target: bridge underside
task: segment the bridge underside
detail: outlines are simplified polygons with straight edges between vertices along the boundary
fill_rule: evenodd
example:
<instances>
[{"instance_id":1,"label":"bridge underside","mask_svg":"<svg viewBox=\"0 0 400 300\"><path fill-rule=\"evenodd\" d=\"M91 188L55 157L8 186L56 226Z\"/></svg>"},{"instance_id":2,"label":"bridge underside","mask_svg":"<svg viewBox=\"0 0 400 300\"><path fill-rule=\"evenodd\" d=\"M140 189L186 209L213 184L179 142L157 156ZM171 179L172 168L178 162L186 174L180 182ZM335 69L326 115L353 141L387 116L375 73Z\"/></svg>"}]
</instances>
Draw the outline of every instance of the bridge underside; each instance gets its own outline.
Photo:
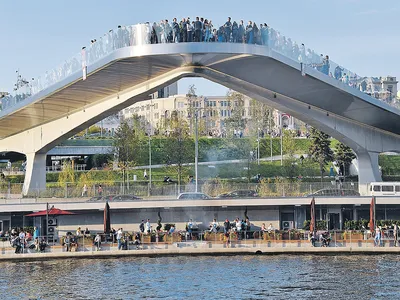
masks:
<instances>
[{"instance_id":1,"label":"bridge underside","mask_svg":"<svg viewBox=\"0 0 400 300\"><path fill-rule=\"evenodd\" d=\"M388 106L312 69L305 69L307 76L302 76L299 64L267 49L252 45L191 43L187 44L166 44L124 48L119 50L88 68L89 77L83 81L80 74L76 74L34 97L13 111L5 111L0 117L0 151L14 151L27 154L27 169L23 192L45 188L45 154L60 142L108 116L134 103L148 98L149 94L184 77L196 76L205 78L264 102L326 132L351 147L356 153L359 159L361 189L365 189L365 183L381 180L377 163L378 154L382 152L400 150L400 132L398 112Z\"/></svg>"}]
</instances>

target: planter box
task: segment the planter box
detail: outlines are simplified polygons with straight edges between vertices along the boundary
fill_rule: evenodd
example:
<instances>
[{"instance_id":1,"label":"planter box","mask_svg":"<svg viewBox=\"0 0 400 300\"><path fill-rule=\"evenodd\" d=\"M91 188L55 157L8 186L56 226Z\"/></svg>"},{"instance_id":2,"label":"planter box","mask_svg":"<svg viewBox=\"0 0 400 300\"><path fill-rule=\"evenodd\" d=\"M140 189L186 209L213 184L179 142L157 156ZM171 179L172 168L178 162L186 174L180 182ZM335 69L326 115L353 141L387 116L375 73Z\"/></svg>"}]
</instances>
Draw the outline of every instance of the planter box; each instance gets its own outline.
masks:
<instances>
[{"instance_id":1,"label":"planter box","mask_svg":"<svg viewBox=\"0 0 400 300\"><path fill-rule=\"evenodd\" d=\"M151 235L142 235L141 239L142 243L151 243Z\"/></svg>"},{"instance_id":2,"label":"planter box","mask_svg":"<svg viewBox=\"0 0 400 300\"><path fill-rule=\"evenodd\" d=\"M207 241L223 241L224 239L224 234L222 233L205 233L204 236L204 240Z\"/></svg>"},{"instance_id":3,"label":"planter box","mask_svg":"<svg viewBox=\"0 0 400 300\"><path fill-rule=\"evenodd\" d=\"M170 243L181 242L182 240L182 238L180 234L174 234L170 235L166 235L165 234L164 239L166 243Z\"/></svg>"}]
</instances>

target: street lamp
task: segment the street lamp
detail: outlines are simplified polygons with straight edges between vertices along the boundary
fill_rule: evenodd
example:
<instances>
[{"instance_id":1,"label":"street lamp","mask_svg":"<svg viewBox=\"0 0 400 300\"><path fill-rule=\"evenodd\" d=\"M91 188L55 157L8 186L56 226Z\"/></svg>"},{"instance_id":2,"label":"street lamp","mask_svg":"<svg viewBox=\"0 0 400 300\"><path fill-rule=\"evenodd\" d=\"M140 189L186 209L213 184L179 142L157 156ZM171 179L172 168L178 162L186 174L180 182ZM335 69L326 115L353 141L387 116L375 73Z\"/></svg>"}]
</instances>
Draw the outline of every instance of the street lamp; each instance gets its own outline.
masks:
<instances>
[{"instance_id":1,"label":"street lamp","mask_svg":"<svg viewBox=\"0 0 400 300\"><path fill-rule=\"evenodd\" d=\"M281 159L281 167L283 164L283 117L281 112L280 117L280 143Z\"/></svg>"},{"instance_id":2,"label":"street lamp","mask_svg":"<svg viewBox=\"0 0 400 300\"><path fill-rule=\"evenodd\" d=\"M273 158L273 150L272 133L272 111L270 108L269 113L269 123L270 139L270 160L272 164Z\"/></svg>"},{"instance_id":3,"label":"street lamp","mask_svg":"<svg viewBox=\"0 0 400 300\"><path fill-rule=\"evenodd\" d=\"M198 112L196 109L195 114L195 192L198 192Z\"/></svg>"},{"instance_id":4,"label":"street lamp","mask_svg":"<svg viewBox=\"0 0 400 300\"><path fill-rule=\"evenodd\" d=\"M259 135L260 131L260 128L258 128L257 133L257 164L260 165L260 133Z\"/></svg>"},{"instance_id":5,"label":"street lamp","mask_svg":"<svg viewBox=\"0 0 400 300\"><path fill-rule=\"evenodd\" d=\"M195 192L198 192L198 113L204 108L200 107L196 107L195 109L194 107L195 125Z\"/></svg>"}]
</instances>

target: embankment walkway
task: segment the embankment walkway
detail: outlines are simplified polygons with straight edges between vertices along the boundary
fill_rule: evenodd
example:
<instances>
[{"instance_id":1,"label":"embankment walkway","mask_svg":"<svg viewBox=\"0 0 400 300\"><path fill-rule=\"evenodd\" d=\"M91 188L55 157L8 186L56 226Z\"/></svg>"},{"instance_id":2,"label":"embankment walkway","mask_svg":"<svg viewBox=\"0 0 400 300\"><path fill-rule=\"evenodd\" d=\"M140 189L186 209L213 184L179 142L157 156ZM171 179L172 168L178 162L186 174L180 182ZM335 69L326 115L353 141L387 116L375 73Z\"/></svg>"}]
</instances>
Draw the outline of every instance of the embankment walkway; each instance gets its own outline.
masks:
<instances>
[{"instance_id":1,"label":"embankment walkway","mask_svg":"<svg viewBox=\"0 0 400 300\"><path fill-rule=\"evenodd\" d=\"M303 245L299 247L293 246L285 246L282 244L270 244L250 242L245 244L241 243L233 243L228 247L224 244L216 244L208 242L183 242L171 244L156 244L141 245L138 249L130 245L130 250L118 250L116 246L105 245L105 248L99 251L95 251L94 247L83 249L79 248L77 252L65 252L65 247L59 246L49 246L44 253L38 253L30 249L26 249L27 253L17 254L13 253L13 248L1 248L0 262L11 261L29 261L59 259L75 259L133 257L175 256L182 255L194 256L199 255L212 255L216 256L231 255L279 255L283 254L298 255L333 255L374 254L400 254L400 247L375 247L369 244L360 246L356 243L344 246L314 247L310 245Z\"/></svg>"}]
</instances>

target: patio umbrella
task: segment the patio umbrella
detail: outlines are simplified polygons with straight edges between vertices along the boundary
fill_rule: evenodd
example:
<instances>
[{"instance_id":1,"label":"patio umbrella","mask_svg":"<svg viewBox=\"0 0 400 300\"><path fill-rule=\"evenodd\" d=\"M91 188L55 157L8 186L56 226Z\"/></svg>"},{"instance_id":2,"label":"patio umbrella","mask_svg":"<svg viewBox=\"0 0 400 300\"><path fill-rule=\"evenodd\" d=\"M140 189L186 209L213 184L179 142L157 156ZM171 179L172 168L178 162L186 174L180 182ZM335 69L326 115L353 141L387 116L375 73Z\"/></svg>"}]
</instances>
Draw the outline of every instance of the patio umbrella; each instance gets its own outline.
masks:
<instances>
[{"instance_id":1,"label":"patio umbrella","mask_svg":"<svg viewBox=\"0 0 400 300\"><path fill-rule=\"evenodd\" d=\"M109 234L111 230L110 215L110 207L108 203L108 201L106 201L104 212L104 233Z\"/></svg>"},{"instance_id":2,"label":"patio umbrella","mask_svg":"<svg viewBox=\"0 0 400 300\"><path fill-rule=\"evenodd\" d=\"M375 222L375 197L372 197L372 199L370 205L370 219L369 223L370 231L373 232L375 223L374 220Z\"/></svg>"},{"instance_id":3,"label":"patio umbrella","mask_svg":"<svg viewBox=\"0 0 400 300\"><path fill-rule=\"evenodd\" d=\"M40 211L36 212L26 215L28 217L36 217L50 215L54 216L57 215L74 215L75 213L69 211L63 210L56 208L52 207L52 208L47 211L47 210Z\"/></svg>"},{"instance_id":4,"label":"patio umbrella","mask_svg":"<svg viewBox=\"0 0 400 300\"><path fill-rule=\"evenodd\" d=\"M310 228L310 232L315 232L316 227L315 220L315 198L313 197L311 201L311 215Z\"/></svg>"}]
</instances>

